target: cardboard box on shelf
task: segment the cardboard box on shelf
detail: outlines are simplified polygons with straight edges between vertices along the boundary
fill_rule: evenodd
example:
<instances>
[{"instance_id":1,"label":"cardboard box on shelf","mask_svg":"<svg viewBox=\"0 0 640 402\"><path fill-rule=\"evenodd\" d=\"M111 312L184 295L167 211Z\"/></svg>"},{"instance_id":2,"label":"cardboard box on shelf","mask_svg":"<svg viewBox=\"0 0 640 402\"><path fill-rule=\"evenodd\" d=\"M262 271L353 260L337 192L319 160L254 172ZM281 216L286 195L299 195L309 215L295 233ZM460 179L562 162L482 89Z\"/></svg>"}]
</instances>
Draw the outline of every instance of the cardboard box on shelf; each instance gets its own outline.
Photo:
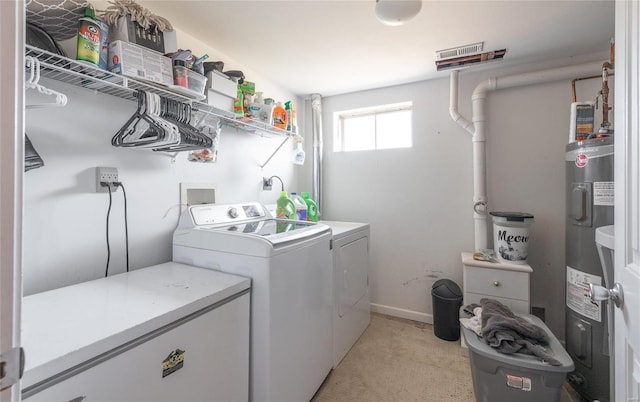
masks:
<instances>
[{"instance_id":1,"label":"cardboard box on shelf","mask_svg":"<svg viewBox=\"0 0 640 402\"><path fill-rule=\"evenodd\" d=\"M109 44L109 51L108 70L115 73L134 78L146 80L169 86L173 84L173 73L171 59L149 49L135 44L117 40Z\"/></svg>"},{"instance_id":2,"label":"cardboard box on shelf","mask_svg":"<svg viewBox=\"0 0 640 402\"><path fill-rule=\"evenodd\" d=\"M206 76L208 78L207 83L207 103L219 109L226 111L233 112L234 108L235 97L237 96L237 84L222 73L214 70L208 72Z\"/></svg>"},{"instance_id":3,"label":"cardboard box on shelf","mask_svg":"<svg viewBox=\"0 0 640 402\"><path fill-rule=\"evenodd\" d=\"M176 32L174 30L170 31L159 31L152 27L145 29L137 22L132 20L130 14L119 18L114 25L109 25L109 42L120 40L139 45L164 54L174 52L178 49L177 46Z\"/></svg>"}]
</instances>

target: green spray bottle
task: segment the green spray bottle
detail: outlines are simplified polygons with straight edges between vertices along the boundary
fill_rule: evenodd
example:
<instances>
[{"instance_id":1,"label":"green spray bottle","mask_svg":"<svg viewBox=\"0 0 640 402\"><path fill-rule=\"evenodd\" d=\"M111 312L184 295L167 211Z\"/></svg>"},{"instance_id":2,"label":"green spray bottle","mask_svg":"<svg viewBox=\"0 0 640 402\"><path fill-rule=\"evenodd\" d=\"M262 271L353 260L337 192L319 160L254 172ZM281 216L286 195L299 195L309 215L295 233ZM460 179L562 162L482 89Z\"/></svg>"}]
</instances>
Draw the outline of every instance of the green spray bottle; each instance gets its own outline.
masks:
<instances>
[{"instance_id":1,"label":"green spray bottle","mask_svg":"<svg viewBox=\"0 0 640 402\"><path fill-rule=\"evenodd\" d=\"M318 220L318 209L317 205L310 197L308 192L302 192L301 195L307 205L307 220L313 222L317 222Z\"/></svg>"}]
</instances>

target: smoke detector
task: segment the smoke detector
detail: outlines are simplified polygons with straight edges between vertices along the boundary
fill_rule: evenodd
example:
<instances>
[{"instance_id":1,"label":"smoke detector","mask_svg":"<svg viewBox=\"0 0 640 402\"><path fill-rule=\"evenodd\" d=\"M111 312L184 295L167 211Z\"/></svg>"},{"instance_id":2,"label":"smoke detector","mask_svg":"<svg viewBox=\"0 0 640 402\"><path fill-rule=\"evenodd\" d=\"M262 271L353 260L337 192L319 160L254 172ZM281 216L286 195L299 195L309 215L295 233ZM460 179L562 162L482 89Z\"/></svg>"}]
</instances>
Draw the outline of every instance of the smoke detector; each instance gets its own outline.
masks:
<instances>
[{"instance_id":1,"label":"smoke detector","mask_svg":"<svg viewBox=\"0 0 640 402\"><path fill-rule=\"evenodd\" d=\"M483 41L478 43L471 44L458 47L441 50L436 51L436 60L439 61L444 60L471 55L482 52L483 48Z\"/></svg>"}]
</instances>

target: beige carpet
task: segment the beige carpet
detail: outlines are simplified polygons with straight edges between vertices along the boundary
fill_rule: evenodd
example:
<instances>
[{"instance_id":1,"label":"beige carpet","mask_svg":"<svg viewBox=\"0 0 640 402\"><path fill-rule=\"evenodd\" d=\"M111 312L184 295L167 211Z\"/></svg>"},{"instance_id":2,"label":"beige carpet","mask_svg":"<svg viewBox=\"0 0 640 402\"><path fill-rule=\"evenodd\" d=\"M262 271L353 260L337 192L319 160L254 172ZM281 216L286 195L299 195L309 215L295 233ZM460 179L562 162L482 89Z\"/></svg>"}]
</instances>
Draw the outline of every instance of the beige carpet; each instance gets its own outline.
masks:
<instances>
[{"instance_id":1,"label":"beige carpet","mask_svg":"<svg viewBox=\"0 0 640 402\"><path fill-rule=\"evenodd\" d=\"M314 397L312 401L317 402L333 401L348 402L364 401L371 402L399 402L418 401L441 402L475 402L469 359L461 355L459 342L451 342L439 339L435 336L431 325L373 313L369 327L338 366L332 371ZM563 390L562 401L570 402L572 398Z\"/></svg>"}]
</instances>

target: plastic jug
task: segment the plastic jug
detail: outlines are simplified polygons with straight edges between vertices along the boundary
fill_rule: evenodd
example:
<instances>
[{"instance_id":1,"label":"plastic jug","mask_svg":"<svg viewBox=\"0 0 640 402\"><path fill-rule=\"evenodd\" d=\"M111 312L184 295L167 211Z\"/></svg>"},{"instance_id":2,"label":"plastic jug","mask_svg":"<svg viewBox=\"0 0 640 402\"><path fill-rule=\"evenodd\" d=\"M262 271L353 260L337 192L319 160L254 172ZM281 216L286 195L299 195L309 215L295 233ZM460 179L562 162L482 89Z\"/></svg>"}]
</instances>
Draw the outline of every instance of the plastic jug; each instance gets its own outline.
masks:
<instances>
[{"instance_id":1,"label":"plastic jug","mask_svg":"<svg viewBox=\"0 0 640 402\"><path fill-rule=\"evenodd\" d=\"M297 220L303 221L307 221L307 210L308 208L306 202L301 196L294 192L291 193L291 198L296 208Z\"/></svg>"},{"instance_id":2,"label":"plastic jug","mask_svg":"<svg viewBox=\"0 0 640 402\"><path fill-rule=\"evenodd\" d=\"M296 209L295 205L292 200L288 196L287 191L282 191L277 201L276 218L284 219L288 219L295 220L297 216L296 213Z\"/></svg>"},{"instance_id":3,"label":"plastic jug","mask_svg":"<svg viewBox=\"0 0 640 402\"><path fill-rule=\"evenodd\" d=\"M288 121L288 116L286 111L281 102L278 102L273 110L273 126L282 130L286 130Z\"/></svg>"},{"instance_id":4,"label":"plastic jug","mask_svg":"<svg viewBox=\"0 0 640 402\"><path fill-rule=\"evenodd\" d=\"M301 195L307 205L307 221L316 222L318 221L318 209L317 205L310 197L308 192L302 192Z\"/></svg>"}]
</instances>

